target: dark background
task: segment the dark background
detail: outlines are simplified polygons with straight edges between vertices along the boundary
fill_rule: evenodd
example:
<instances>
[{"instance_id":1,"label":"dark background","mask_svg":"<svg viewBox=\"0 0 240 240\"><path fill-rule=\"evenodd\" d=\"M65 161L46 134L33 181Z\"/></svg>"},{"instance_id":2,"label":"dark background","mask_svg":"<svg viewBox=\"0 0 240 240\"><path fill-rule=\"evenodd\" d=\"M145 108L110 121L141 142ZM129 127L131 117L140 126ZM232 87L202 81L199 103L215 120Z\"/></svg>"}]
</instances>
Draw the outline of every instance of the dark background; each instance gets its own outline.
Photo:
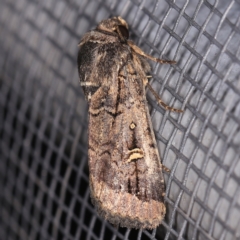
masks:
<instances>
[{"instance_id":1,"label":"dark background","mask_svg":"<svg viewBox=\"0 0 240 240\"><path fill-rule=\"evenodd\" d=\"M70 239L169 239L210 239L225 240L240 239L240 68L240 1L225 1L149 0L98 0L49 0L45 1L29 0L0 0L0 159L0 240ZM162 161L172 172L165 173L167 214L163 223L159 228L152 231L140 231L115 228L97 216L89 198L87 151L87 105L78 79L77 64L78 43L85 32L95 27L98 22L109 17L120 15L130 24L131 39L146 52L154 56L176 60L177 64L173 66L152 63L152 85L166 103L185 110L183 114L171 113L159 107L149 92L147 96L154 129Z\"/></svg>"}]
</instances>

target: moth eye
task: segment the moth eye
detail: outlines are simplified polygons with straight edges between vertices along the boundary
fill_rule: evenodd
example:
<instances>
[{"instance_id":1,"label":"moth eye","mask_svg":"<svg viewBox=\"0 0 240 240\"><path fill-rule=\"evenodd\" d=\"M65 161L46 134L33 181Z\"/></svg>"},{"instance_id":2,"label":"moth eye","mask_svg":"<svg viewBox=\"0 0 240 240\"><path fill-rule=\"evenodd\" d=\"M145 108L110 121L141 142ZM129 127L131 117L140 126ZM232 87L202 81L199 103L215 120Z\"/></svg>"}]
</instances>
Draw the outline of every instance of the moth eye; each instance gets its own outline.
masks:
<instances>
[{"instance_id":1,"label":"moth eye","mask_svg":"<svg viewBox=\"0 0 240 240\"><path fill-rule=\"evenodd\" d=\"M127 40L129 37L129 32L127 28L121 25L119 26L118 27L123 37L125 37Z\"/></svg>"}]
</instances>

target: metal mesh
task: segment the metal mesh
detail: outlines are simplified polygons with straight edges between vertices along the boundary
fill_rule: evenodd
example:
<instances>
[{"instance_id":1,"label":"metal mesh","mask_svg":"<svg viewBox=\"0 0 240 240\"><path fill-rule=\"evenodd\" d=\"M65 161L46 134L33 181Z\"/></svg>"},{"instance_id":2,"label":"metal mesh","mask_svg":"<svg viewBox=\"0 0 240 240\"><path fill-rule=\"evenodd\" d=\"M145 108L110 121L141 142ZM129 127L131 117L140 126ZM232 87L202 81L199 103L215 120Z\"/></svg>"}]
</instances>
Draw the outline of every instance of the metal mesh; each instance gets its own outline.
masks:
<instances>
[{"instance_id":1,"label":"metal mesh","mask_svg":"<svg viewBox=\"0 0 240 240\"><path fill-rule=\"evenodd\" d=\"M131 0L113 1L81 0L77 1L51 0L44 1L30 0L1 0L0 7L0 147L0 239L70 239L221 239L240 239L240 65L240 1L186 0L173 1L169 0ZM79 83L76 60L78 51L77 44L85 32L93 28L101 20L118 14L126 19L130 26L132 39L146 52L155 56L177 60L177 65L169 66L152 63L152 85L166 103L172 106L186 110L183 114L169 113L157 105L153 97L148 93L149 104L154 128L162 161L171 170L171 174L165 173L167 214L162 225L153 231L130 230L123 228L117 229L97 216L89 198L87 152L87 106Z\"/></svg>"}]
</instances>

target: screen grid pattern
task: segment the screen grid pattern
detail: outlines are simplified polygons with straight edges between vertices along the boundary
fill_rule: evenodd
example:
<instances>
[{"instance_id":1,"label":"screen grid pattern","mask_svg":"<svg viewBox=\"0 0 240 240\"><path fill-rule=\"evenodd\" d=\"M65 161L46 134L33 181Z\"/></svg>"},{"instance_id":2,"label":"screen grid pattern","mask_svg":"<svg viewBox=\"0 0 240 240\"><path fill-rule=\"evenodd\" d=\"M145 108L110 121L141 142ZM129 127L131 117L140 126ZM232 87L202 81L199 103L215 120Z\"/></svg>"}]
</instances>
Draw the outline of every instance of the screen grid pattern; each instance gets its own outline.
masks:
<instances>
[{"instance_id":1,"label":"screen grid pattern","mask_svg":"<svg viewBox=\"0 0 240 240\"><path fill-rule=\"evenodd\" d=\"M31 0L1 0L0 5L0 188L0 239L6 240L25 239L111 239L115 240L126 239L215 239L225 240L240 239L240 66L240 2L236 0L196 0L192 1L184 0L175 1L167 0L124 0L120 1L86 0L51 0L45 1ZM112 16L122 16L130 25L130 38L147 53L156 57L177 60L177 65L162 65L152 62L151 84L162 99L171 106L184 110L183 114L167 112L159 106L149 91L147 95L152 122L162 162L172 171L164 174L166 189L165 201L167 209L167 213L162 225L153 231L117 228L100 218L96 213L89 196L87 144L88 124L87 113L88 107L79 83L77 64L78 43L84 34L95 27L98 22Z\"/></svg>"}]
</instances>

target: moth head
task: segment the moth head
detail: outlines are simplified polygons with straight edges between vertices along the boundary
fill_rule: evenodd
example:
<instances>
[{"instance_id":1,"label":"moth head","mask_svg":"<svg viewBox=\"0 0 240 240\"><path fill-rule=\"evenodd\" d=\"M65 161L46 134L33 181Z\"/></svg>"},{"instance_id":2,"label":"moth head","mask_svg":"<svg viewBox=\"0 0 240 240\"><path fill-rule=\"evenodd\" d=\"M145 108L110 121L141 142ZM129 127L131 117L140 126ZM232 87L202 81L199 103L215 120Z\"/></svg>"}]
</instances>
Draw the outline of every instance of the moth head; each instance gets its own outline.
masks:
<instances>
[{"instance_id":1,"label":"moth head","mask_svg":"<svg viewBox=\"0 0 240 240\"><path fill-rule=\"evenodd\" d=\"M101 21L99 25L98 24L97 29L101 31L101 30L104 31L115 34L119 37L121 41L125 41L128 39L129 35L128 25L126 21L119 16L118 17L114 17L106 20Z\"/></svg>"}]
</instances>

